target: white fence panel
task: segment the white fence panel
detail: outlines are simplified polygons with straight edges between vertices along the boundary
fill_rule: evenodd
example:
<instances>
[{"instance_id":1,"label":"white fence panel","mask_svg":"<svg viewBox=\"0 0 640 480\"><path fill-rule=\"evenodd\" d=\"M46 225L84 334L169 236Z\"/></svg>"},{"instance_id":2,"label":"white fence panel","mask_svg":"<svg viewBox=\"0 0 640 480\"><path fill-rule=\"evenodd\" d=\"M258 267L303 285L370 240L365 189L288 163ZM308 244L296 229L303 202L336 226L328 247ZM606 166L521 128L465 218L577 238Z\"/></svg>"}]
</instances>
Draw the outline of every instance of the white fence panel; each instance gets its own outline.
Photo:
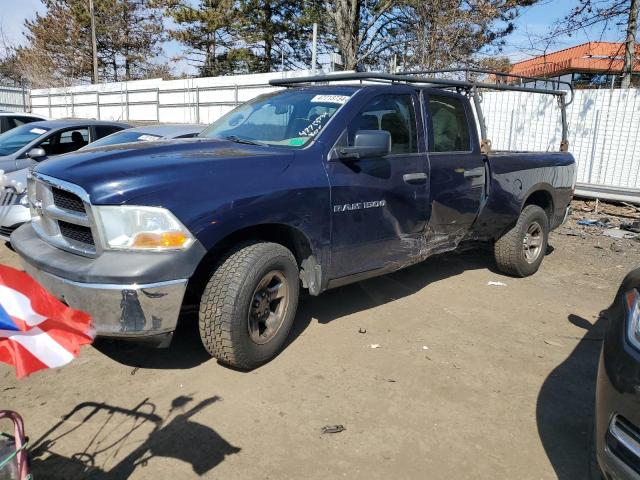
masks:
<instances>
[{"instance_id":1,"label":"white fence panel","mask_svg":"<svg viewBox=\"0 0 640 480\"><path fill-rule=\"evenodd\" d=\"M29 104L29 95L27 90L20 88L8 87L0 86L0 110L3 110L21 112L26 111Z\"/></svg>"},{"instance_id":2,"label":"white fence panel","mask_svg":"<svg viewBox=\"0 0 640 480\"><path fill-rule=\"evenodd\" d=\"M578 184L635 192L635 196L640 196L640 155L638 138L640 134L640 89L615 90L576 90L574 100L567 110L569 149L576 158L578 169ZM492 92L483 94L483 106L488 134L495 150L558 150L561 139L560 111L555 99L548 95L518 92Z\"/></svg>"},{"instance_id":3,"label":"white fence panel","mask_svg":"<svg viewBox=\"0 0 640 480\"><path fill-rule=\"evenodd\" d=\"M175 123L211 123L239 104L276 89L268 85L269 79L309 75L309 71L244 75L163 81L159 79L30 91L32 111L52 118L75 117L128 121ZM640 89L618 90L576 90L574 102L567 109L570 149L577 161L579 184L592 186L597 189L610 189L627 190L640 199L640 146L638 139L640 128ZM526 92L485 92L482 104L489 137L495 150L557 151L561 140L560 110L553 96ZM0 87L0 109L2 106L2 87Z\"/></svg>"}]
</instances>

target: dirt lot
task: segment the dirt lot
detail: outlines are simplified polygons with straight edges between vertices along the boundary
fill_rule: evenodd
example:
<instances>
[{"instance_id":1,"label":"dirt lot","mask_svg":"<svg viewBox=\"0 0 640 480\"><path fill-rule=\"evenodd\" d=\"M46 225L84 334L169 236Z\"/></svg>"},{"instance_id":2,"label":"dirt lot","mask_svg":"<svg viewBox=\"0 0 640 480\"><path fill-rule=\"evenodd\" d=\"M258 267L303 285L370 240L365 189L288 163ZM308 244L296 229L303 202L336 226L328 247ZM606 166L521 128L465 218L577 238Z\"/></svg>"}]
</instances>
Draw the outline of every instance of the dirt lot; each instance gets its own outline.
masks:
<instances>
[{"instance_id":1,"label":"dirt lot","mask_svg":"<svg viewBox=\"0 0 640 480\"><path fill-rule=\"evenodd\" d=\"M16 409L24 415L35 452L33 466L37 478L217 478L228 479L341 478L456 478L581 479L587 476L595 376L603 324L597 322L599 312L608 306L622 277L640 262L640 241L616 240L599 235L601 228L576 226L576 218L595 218L581 202L573 219L551 238L552 249L537 276L516 280L496 273L491 257L478 251L440 257L400 272L303 299L289 346L270 364L249 373L231 370L206 357L188 317L169 350L150 350L114 342L100 342L82 352L80 358L67 367L16 381L10 368L0 365L0 408ZM340 433L322 434L321 427L340 423L347 429ZM0 261L16 265L15 255L4 247ZM489 281L505 282L506 286L488 286Z\"/></svg>"}]
</instances>

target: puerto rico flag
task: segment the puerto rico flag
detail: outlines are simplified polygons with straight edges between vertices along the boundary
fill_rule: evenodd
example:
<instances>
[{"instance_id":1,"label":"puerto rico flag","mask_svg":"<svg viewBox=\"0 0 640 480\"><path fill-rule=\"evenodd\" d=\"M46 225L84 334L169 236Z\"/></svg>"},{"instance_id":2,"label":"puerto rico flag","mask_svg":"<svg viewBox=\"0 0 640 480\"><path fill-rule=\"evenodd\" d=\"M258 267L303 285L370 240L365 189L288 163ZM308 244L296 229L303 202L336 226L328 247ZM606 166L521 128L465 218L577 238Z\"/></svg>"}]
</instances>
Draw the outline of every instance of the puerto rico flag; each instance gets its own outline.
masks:
<instances>
[{"instance_id":1,"label":"puerto rico flag","mask_svg":"<svg viewBox=\"0 0 640 480\"><path fill-rule=\"evenodd\" d=\"M17 378L21 378L41 369L59 367L65 365L78 356L81 345L90 344L93 340L94 334L91 324L91 318L87 313L69 308L49 293L28 274L0 264L0 361L15 366Z\"/></svg>"}]
</instances>

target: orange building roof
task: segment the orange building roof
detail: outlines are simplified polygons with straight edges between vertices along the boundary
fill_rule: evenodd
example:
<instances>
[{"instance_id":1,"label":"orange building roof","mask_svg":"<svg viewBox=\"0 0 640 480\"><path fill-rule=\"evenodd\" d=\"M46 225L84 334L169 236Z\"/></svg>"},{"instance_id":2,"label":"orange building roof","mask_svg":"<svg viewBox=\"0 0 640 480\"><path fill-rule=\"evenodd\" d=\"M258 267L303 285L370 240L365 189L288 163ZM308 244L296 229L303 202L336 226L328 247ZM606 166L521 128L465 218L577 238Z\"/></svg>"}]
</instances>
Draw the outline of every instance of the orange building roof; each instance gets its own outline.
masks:
<instances>
[{"instance_id":1,"label":"orange building roof","mask_svg":"<svg viewBox=\"0 0 640 480\"><path fill-rule=\"evenodd\" d=\"M624 44L611 42L589 42L583 44L516 63L512 66L511 73L525 76L540 77L550 77L578 71L583 72L622 72L624 60ZM633 70L640 73L640 62L636 62ZM636 46L636 57L640 57L640 46Z\"/></svg>"}]
</instances>

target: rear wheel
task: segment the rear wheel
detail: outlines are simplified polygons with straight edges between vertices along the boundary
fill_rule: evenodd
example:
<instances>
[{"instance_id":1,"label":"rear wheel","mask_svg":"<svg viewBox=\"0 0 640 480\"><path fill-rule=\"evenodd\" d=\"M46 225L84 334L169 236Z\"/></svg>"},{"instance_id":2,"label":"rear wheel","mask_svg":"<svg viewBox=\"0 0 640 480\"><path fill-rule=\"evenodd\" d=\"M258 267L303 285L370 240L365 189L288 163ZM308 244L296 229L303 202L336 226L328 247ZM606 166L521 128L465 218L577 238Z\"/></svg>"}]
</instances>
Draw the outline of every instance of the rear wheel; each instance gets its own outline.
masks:
<instances>
[{"instance_id":1,"label":"rear wheel","mask_svg":"<svg viewBox=\"0 0 640 480\"><path fill-rule=\"evenodd\" d=\"M528 205L522 211L515 226L496 241L494 247L494 253L497 265L500 270L508 274L520 277L532 275L537 271L544 258L548 243L549 221L545 211L537 205Z\"/></svg>"},{"instance_id":2,"label":"rear wheel","mask_svg":"<svg viewBox=\"0 0 640 480\"><path fill-rule=\"evenodd\" d=\"M208 283L201 298L199 316L200 336L207 351L222 362L241 369L251 369L267 362L277 354L285 343L296 313L299 293L299 273L297 263L292 253L282 245L266 242L252 242L233 249L222 259Z\"/></svg>"}]
</instances>

